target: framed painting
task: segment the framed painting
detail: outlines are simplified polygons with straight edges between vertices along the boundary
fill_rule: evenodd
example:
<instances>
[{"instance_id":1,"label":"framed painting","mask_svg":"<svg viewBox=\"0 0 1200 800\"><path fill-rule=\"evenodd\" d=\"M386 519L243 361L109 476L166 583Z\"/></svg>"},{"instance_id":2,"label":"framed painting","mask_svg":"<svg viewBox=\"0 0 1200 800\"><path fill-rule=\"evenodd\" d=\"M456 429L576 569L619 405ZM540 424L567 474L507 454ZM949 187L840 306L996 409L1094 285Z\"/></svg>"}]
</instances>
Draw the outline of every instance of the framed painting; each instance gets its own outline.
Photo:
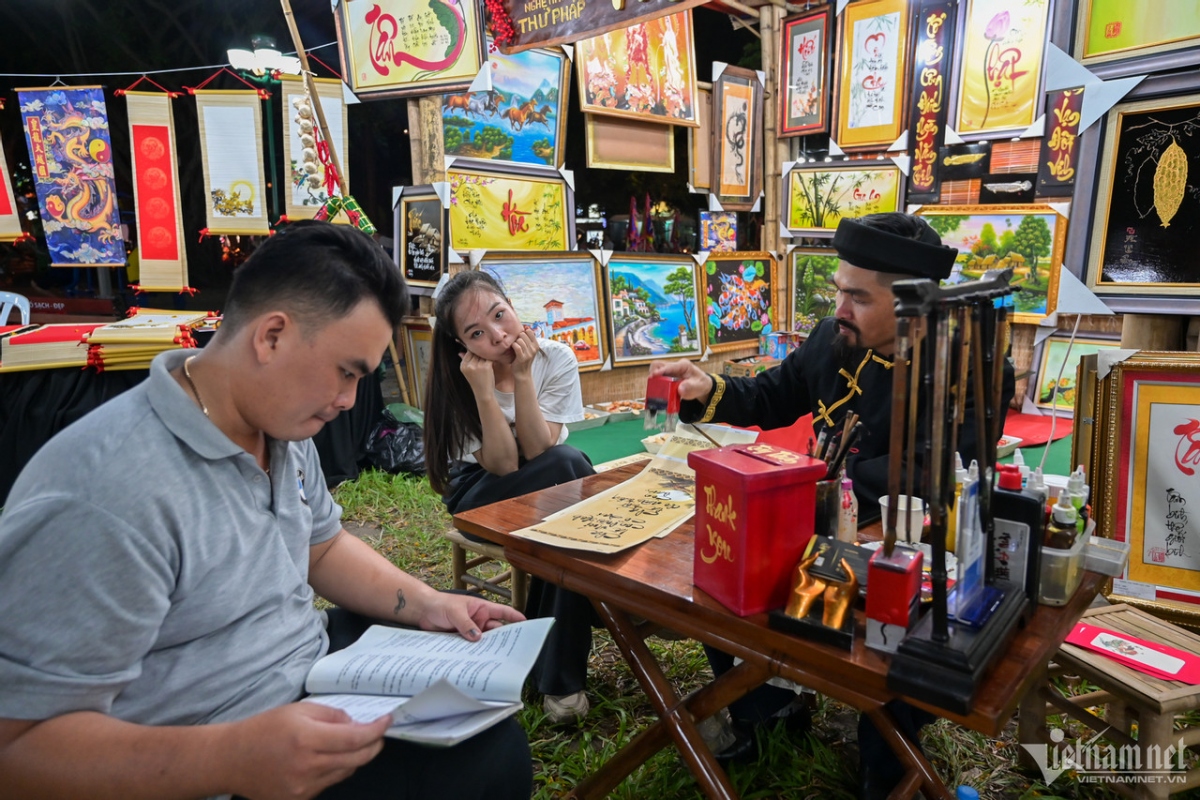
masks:
<instances>
[{"instance_id":1,"label":"framed painting","mask_svg":"<svg viewBox=\"0 0 1200 800\"><path fill-rule=\"evenodd\" d=\"M587 164L588 168L614 169L630 171L674 173L675 169L674 146L674 128L666 124L588 114L585 118Z\"/></svg>"},{"instance_id":2,"label":"framed painting","mask_svg":"<svg viewBox=\"0 0 1200 800\"><path fill-rule=\"evenodd\" d=\"M699 249L714 252L732 252L737 250L737 214L733 212L718 212L700 211L700 238Z\"/></svg>"},{"instance_id":3,"label":"framed painting","mask_svg":"<svg viewBox=\"0 0 1200 800\"><path fill-rule=\"evenodd\" d=\"M1200 288L1200 260L1196 256L1195 243L1200 232L1200 131L1200 94L1118 104L1109 112L1104 147L1098 178L1092 229L1087 285L1098 294L1150 295L1195 297Z\"/></svg>"},{"instance_id":4,"label":"framed painting","mask_svg":"<svg viewBox=\"0 0 1200 800\"><path fill-rule=\"evenodd\" d=\"M598 370L608 358L608 347L599 263L588 252L561 252L532 255L488 253L480 262L479 269L490 272L499 280L521 321L535 331L540 338L558 341L573 349L580 371Z\"/></svg>"},{"instance_id":5,"label":"framed painting","mask_svg":"<svg viewBox=\"0 0 1200 800\"><path fill-rule=\"evenodd\" d=\"M463 0L341 0L335 6L335 24L347 84L355 94L365 99L388 98L466 90L486 61L483 27L477 3Z\"/></svg>"},{"instance_id":6,"label":"framed painting","mask_svg":"<svg viewBox=\"0 0 1200 800\"><path fill-rule=\"evenodd\" d=\"M841 218L856 218L869 214L902 210L902 171L891 163L856 162L838 165L805 167L795 166L785 176L785 197L786 225L792 232L807 235L833 235Z\"/></svg>"},{"instance_id":7,"label":"framed painting","mask_svg":"<svg viewBox=\"0 0 1200 800\"><path fill-rule=\"evenodd\" d=\"M1032 204L1018 206L988 205L939 206L927 205L917 210L941 236L943 244L956 248L959 254L947 283L956 283L979 278L988 270L1012 267L1014 272L1011 283L1015 288L1013 322L1037 324L1056 308L1060 275L1066 239L1067 218L1048 205Z\"/></svg>"},{"instance_id":8,"label":"framed painting","mask_svg":"<svg viewBox=\"0 0 1200 800\"><path fill-rule=\"evenodd\" d=\"M954 129L964 138L984 139L1015 135L1025 130L1037 119L1042 99L1043 67L1048 36L1051 0L968 0L961 40L956 113L952 116Z\"/></svg>"},{"instance_id":9,"label":"framed painting","mask_svg":"<svg viewBox=\"0 0 1200 800\"><path fill-rule=\"evenodd\" d=\"M451 247L456 250L568 250L574 245L574 197L570 188L558 174L552 177L528 172L474 169L453 164L446 170L450 193L449 223Z\"/></svg>"},{"instance_id":10,"label":"framed painting","mask_svg":"<svg viewBox=\"0 0 1200 800\"><path fill-rule=\"evenodd\" d=\"M401 324L401 329L404 352L405 370L412 404L422 409L426 408L426 393L430 368L433 336L431 323L427 317L403 317Z\"/></svg>"},{"instance_id":11,"label":"framed painting","mask_svg":"<svg viewBox=\"0 0 1200 800\"><path fill-rule=\"evenodd\" d=\"M814 12L800 14L783 20L779 84L780 90L780 121L778 131L778 138L827 132L828 120L831 48L829 42L832 14L832 8L828 6Z\"/></svg>"},{"instance_id":12,"label":"framed painting","mask_svg":"<svg viewBox=\"0 0 1200 800\"><path fill-rule=\"evenodd\" d=\"M613 366L644 364L666 357L699 357L705 350L699 313L704 303L698 267L691 255L666 255L619 253L611 256L605 268L608 306L611 316Z\"/></svg>"},{"instance_id":13,"label":"framed painting","mask_svg":"<svg viewBox=\"0 0 1200 800\"><path fill-rule=\"evenodd\" d=\"M1188 509L1200 506L1200 483L1196 479L1200 453L1200 362L1144 351L1114 365L1106 380L1106 400L1110 409L1094 460L1109 463L1096 490L1103 492L1106 514L1096 517L1100 535L1130 543L1130 558L1124 574L1114 579L1108 597L1115 602L1125 602L1192 625L1200 623L1200 550L1196 546Z\"/></svg>"},{"instance_id":14,"label":"framed painting","mask_svg":"<svg viewBox=\"0 0 1200 800\"><path fill-rule=\"evenodd\" d=\"M707 192L711 190L712 132L712 93L710 89L700 89L698 93L698 128L687 128L688 154L688 171L690 190L694 192Z\"/></svg>"},{"instance_id":15,"label":"framed painting","mask_svg":"<svg viewBox=\"0 0 1200 800\"><path fill-rule=\"evenodd\" d=\"M758 72L725 65L713 83L713 128L711 182L710 189L725 210L748 211L753 209L762 191L762 152L763 86Z\"/></svg>"},{"instance_id":16,"label":"framed painting","mask_svg":"<svg viewBox=\"0 0 1200 800\"><path fill-rule=\"evenodd\" d=\"M575 61L582 112L638 118L676 125L697 126L697 90L691 9L641 22L580 41L575 46Z\"/></svg>"},{"instance_id":17,"label":"framed painting","mask_svg":"<svg viewBox=\"0 0 1200 800\"><path fill-rule=\"evenodd\" d=\"M554 169L563 166L564 158L570 63L562 50L531 49L510 55L491 53L488 60L492 70L492 91L444 94L441 99L444 152L446 156L498 163L507 163Z\"/></svg>"},{"instance_id":18,"label":"framed painting","mask_svg":"<svg viewBox=\"0 0 1200 800\"><path fill-rule=\"evenodd\" d=\"M821 320L833 314L836 309L836 292L832 280L840 259L832 248L816 248L796 247L789 252L790 316L790 330L808 336Z\"/></svg>"},{"instance_id":19,"label":"framed painting","mask_svg":"<svg viewBox=\"0 0 1200 800\"><path fill-rule=\"evenodd\" d=\"M849 4L841 14L838 44L837 92L834 141L845 151L884 149L895 141L904 131L905 89L908 72L908 39L909 13L906 0L870 0Z\"/></svg>"},{"instance_id":20,"label":"framed painting","mask_svg":"<svg viewBox=\"0 0 1200 800\"><path fill-rule=\"evenodd\" d=\"M773 298L775 265L774 257L768 252L734 252L730 253L711 253L701 266L704 274L706 300L705 309L708 348L716 352L744 347L748 344L757 344L759 336L771 333L774 329L772 321L775 317Z\"/></svg>"},{"instance_id":21,"label":"framed painting","mask_svg":"<svg viewBox=\"0 0 1200 800\"><path fill-rule=\"evenodd\" d=\"M1076 407L1079 388L1077 370L1084 356L1093 355L1105 350L1120 349L1119 339L1113 338L1077 337L1072 344L1069 334L1053 334L1041 344L1036 373L1036 382L1031 386L1034 404L1041 408L1051 410L1061 416L1073 416Z\"/></svg>"},{"instance_id":22,"label":"framed painting","mask_svg":"<svg viewBox=\"0 0 1200 800\"><path fill-rule=\"evenodd\" d=\"M1079 0L1077 13L1075 58L1088 67L1122 60L1131 61L1129 73L1148 71L1167 66L1161 57L1186 48L1200 47L1200 6L1192 0L1158 0L1153 5L1122 0Z\"/></svg>"},{"instance_id":23,"label":"framed painting","mask_svg":"<svg viewBox=\"0 0 1200 800\"><path fill-rule=\"evenodd\" d=\"M404 188L394 210L395 231L394 246L394 258L410 287L435 287L446 269L448 213L432 186L413 186Z\"/></svg>"}]
</instances>

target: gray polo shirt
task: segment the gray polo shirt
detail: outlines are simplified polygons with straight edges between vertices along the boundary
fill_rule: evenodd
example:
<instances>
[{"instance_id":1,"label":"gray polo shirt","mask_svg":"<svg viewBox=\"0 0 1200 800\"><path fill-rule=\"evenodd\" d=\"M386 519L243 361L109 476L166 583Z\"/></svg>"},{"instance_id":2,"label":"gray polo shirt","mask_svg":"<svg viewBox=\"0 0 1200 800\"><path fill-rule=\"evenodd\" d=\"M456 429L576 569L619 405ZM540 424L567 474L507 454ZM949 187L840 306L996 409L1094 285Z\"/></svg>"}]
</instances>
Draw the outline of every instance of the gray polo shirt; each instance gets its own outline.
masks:
<instances>
[{"instance_id":1,"label":"gray polo shirt","mask_svg":"<svg viewBox=\"0 0 1200 800\"><path fill-rule=\"evenodd\" d=\"M0 718L43 719L78 710L93 710L141 724L194 724L238 719L298 699L310 665L325 652L328 643L307 582L309 546L331 538L340 528L340 510L326 489L313 442L271 442L271 475L265 475L253 458L219 431L168 373L190 353L173 350L154 359L148 380L100 407L57 435L36 454L15 482L0 523Z\"/></svg>"}]
</instances>

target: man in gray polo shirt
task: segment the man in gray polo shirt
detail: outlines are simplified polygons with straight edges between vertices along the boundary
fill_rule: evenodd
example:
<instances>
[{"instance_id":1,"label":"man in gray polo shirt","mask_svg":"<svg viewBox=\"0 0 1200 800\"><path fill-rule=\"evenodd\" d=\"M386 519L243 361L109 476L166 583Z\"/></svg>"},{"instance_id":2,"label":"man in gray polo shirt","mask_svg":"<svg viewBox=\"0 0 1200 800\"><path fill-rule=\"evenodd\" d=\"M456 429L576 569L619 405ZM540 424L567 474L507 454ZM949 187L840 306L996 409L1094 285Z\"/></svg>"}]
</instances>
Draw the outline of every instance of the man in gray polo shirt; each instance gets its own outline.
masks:
<instances>
[{"instance_id":1,"label":"man in gray polo shirt","mask_svg":"<svg viewBox=\"0 0 1200 800\"><path fill-rule=\"evenodd\" d=\"M298 702L308 670L327 650L330 639L313 605L314 591L349 613L478 638L480 631L523 618L513 609L470 596L438 592L398 569L340 526L340 509L325 487L311 435L353 404L358 380L375 369L409 301L404 279L380 248L362 233L342 226L299 222L263 244L235 275L222 327L203 351L173 351L154 359L149 380L97 409L55 437L31 460L13 487L0 522L0 749L4 791L15 797L161 798L236 795L248 797L428 797L528 798L532 767L526 737L511 719L453 748L431 749L382 738L389 719L356 725L340 710Z\"/></svg>"}]
</instances>

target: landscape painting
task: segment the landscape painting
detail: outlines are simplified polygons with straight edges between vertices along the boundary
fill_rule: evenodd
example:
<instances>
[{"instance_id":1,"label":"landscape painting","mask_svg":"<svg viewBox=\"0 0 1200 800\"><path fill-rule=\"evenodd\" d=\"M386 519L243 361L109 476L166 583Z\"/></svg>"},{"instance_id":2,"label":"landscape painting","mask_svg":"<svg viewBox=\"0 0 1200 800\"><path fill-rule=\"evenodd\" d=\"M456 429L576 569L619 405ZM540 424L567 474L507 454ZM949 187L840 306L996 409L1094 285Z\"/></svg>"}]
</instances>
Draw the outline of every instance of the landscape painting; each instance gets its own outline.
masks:
<instances>
[{"instance_id":1,"label":"landscape painting","mask_svg":"<svg viewBox=\"0 0 1200 800\"><path fill-rule=\"evenodd\" d=\"M561 49L552 50L534 49L508 55L499 52L490 54L488 63L492 68L492 90L442 95L443 140L445 155L495 162L506 162L556 169L563 165L569 62Z\"/></svg>"},{"instance_id":2,"label":"landscape painting","mask_svg":"<svg viewBox=\"0 0 1200 800\"><path fill-rule=\"evenodd\" d=\"M810 334L819 322L826 317L833 315L836 309L836 293L832 281L839 260L836 252L831 249L805 248L795 248L790 252L792 289L791 329L806 336Z\"/></svg>"},{"instance_id":3,"label":"landscape painting","mask_svg":"<svg viewBox=\"0 0 1200 800\"><path fill-rule=\"evenodd\" d=\"M707 339L710 348L716 351L735 348L758 342L759 336L773 332L773 257L767 252L747 252L711 256L702 264L705 276Z\"/></svg>"},{"instance_id":4,"label":"landscape painting","mask_svg":"<svg viewBox=\"0 0 1200 800\"><path fill-rule=\"evenodd\" d=\"M622 255L613 255L607 264L608 296L612 317L614 366L643 363L665 357L699 357L705 350L698 318L702 304L695 261L689 256Z\"/></svg>"},{"instance_id":5,"label":"landscape painting","mask_svg":"<svg viewBox=\"0 0 1200 800\"><path fill-rule=\"evenodd\" d=\"M832 235L842 218L856 218L870 214L902 210L901 201L901 172L897 166L861 166L843 165L794 168L785 175L787 227L793 231L813 235Z\"/></svg>"},{"instance_id":6,"label":"landscape painting","mask_svg":"<svg viewBox=\"0 0 1200 800\"><path fill-rule=\"evenodd\" d=\"M479 268L492 274L499 280L518 315L521 322L534 330L540 338L557 340L571 348L582 371L600 368L608 357L598 264L589 253L563 252L542 254L536 256L488 255L482 259Z\"/></svg>"},{"instance_id":7,"label":"landscape painting","mask_svg":"<svg viewBox=\"0 0 1200 800\"><path fill-rule=\"evenodd\" d=\"M1012 267L1014 272L1011 283L1015 288L1013 321L1021 323L1036 323L1055 310L1060 272L1066 237L1066 219L1047 205L1002 206L981 205L977 206L925 206L918 211L941 237L944 244L957 249L959 254L947 283L958 283L979 278L987 271Z\"/></svg>"}]
</instances>

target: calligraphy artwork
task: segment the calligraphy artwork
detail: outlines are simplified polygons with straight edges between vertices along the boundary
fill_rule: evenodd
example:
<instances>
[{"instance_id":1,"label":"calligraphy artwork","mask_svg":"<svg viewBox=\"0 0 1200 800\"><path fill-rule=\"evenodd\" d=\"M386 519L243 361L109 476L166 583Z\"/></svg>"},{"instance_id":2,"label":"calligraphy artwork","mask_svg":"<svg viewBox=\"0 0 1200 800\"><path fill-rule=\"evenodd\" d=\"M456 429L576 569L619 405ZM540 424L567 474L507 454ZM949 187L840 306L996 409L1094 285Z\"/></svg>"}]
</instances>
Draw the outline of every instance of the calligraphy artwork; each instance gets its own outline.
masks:
<instances>
[{"instance_id":1,"label":"calligraphy artwork","mask_svg":"<svg viewBox=\"0 0 1200 800\"><path fill-rule=\"evenodd\" d=\"M704 352L703 331L699 323L703 300L696 263L691 256L646 255L617 253L613 255L606 266L609 307L611 311L613 366L648 363L659 358L698 357Z\"/></svg>"},{"instance_id":2,"label":"calligraphy artwork","mask_svg":"<svg viewBox=\"0 0 1200 800\"><path fill-rule=\"evenodd\" d=\"M522 323L532 329L539 338L555 340L571 348L582 371L598 370L608 358L606 329L599 263L587 252L564 252L529 256L487 254L478 267L495 275L503 287Z\"/></svg>"},{"instance_id":3,"label":"calligraphy artwork","mask_svg":"<svg viewBox=\"0 0 1200 800\"><path fill-rule=\"evenodd\" d=\"M432 325L427 317L404 317L401 322L401 338L404 345L404 353L405 369L408 382L410 404L425 410L429 407L426 396L433 344Z\"/></svg>"},{"instance_id":4,"label":"calligraphy artwork","mask_svg":"<svg viewBox=\"0 0 1200 800\"><path fill-rule=\"evenodd\" d=\"M1060 415L1072 416L1077 402L1077 367L1083 357L1104 351L1120 348L1119 340L1078 337L1072 342L1069 335L1054 334L1042 343L1040 357L1036 371L1036 382L1031 386L1034 402L1039 408L1051 409Z\"/></svg>"},{"instance_id":5,"label":"calligraphy artwork","mask_svg":"<svg viewBox=\"0 0 1200 800\"><path fill-rule=\"evenodd\" d=\"M0 147L0 242L12 242L22 237L21 217L11 185L7 163L2 147ZM0 323L5 321L0 319Z\"/></svg>"},{"instance_id":6,"label":"calligraphy artwork","mask_svg":"<svg viewBox=\"0 0 1200 800\"><path fill-rule=\"evenodd\" d=\"M447 253L447 212L432 186L405 187L395 209L395 243L397 262L410 286L435 287L446 269Z\"/></svg>"},{"instance_id":7,"label":"calligraphy artwork","mask_svg":"<svg viewBox=\"0 0 1200 800\"><path fill-rule=\"evenodd\" d=\"M1041 96L1042 72L1047 35L1050 0L969 0L964 32L955 130L964 137L991 138L1021 132L1035 121Z\"/></svg>"},{"instance_id":8,"label":"calligraphy artwork","mask_svg":"<svg viewBox=\"0 0 1200 800\"><path fill-rule=\"evenodd\" d=\"M1098 440L1102 446L1095 459L1110 459L1100 487L1108 513L1098 521L1100 533L1130 544L1130 558L1124 575L1114 581L1109 596L1175 619L1196 620L1200 615L1200 516L1194 516L1200 505L1200 373L1195 362L1145 352L1115 365L1105 381L1107 391L1102 400L1116 408Z\"/></svg>"},{"instance_id":9,"label":"calligraphy artwork","mask_svg":"<svg viewBox=\"0 0 1200 800\"><path fill-rule=\"evenodd\" d=\"M364 99L373 99L466 90L485 62L484 41L477 3L466 0L339 0L335 10L336 29L346 73L346 81L352 91Z\"/></svg>"},{"instance_id":10,"label":"calligraphy artwork","mask_svg":"<svg viewBox=\"0 0 1200 800\"><path fill-rule=\"evenodd\" d=\"M126 260L116 195L107 109L102 87L58 87L18 91L21 117L30 156L31 172L52 267L125 266Z\"/></svg>"},{"instance_id":11,"label":"calligraphy artwork","mask_svg":"<svg viewBox=\"0 0 1200 800\"><path fill-rule=\"evenodd\" d=\"M1152 4L1130 2L1126 0L1080 0L1078 17L1076 58L1086 65L1167 52L1200 44L1200 6L1192 0L1159 0Z\"/></svg>"},{"instance_id":12,"label":"calligraphy artwork","mask_svg":"<svg viewBox=\"0 0 1200 800\"><path fill-rule=\"evenodd\" d=\"M269 233L269 221L266 203L266 183L263 166L261 100L257 92L244 90L224 91L199 90L195 92L205 190L207 232L211 234L246 235L265 235Z\"/></svg>"},{"instance_id":13,"label":"calligraphy artwork","mask_svg":"<svg viewBox=\"0 0 1200 800\"><path fill-rule=\"evenodd\" d=\"M742 347L749 343L757 343L760 336L773 332L774 305L773 300L774 276L774 257L764 252L723 253L711 253L702 266L705 278L707 334L708 345L714 352Z\"/></svg>"},{"instance_id":14,"label":"calligraphy artwork","mask_svg":"<svg viewBox=\"0 0 1200 800\"><path fill-rule=\"evenodd\" d=\"M762 191L762 84L758 72L721 64L713 86L714 112L712 122L712 190L724 210L739 211L752 210Z\"/></svg>"},{"instance_id":15,"label":"calligraphy artwork","mask_svg":"<svg viewBox=\"0 0 1200 800\"><path fill-rule=\"evenodd\" d=\"M842 13L839 40L838 93L835 138L838 145L845 151L873 149L891 144L903 131L905 77L907 73L908 12L906 0L872 0L850 4Z\"/></svg>"},{"instance_id":16,"label":"calligraphy artwork","mask_svg":"<svg viewBox=\"0 0 1200 800\"><path fill-rule=\"evenodd\" d=\"M449 225L451 248L462 251L477 249L522 250L568 250L573 244L575 214L573 194L562 178L510 172L476 170L452 165L447 171L450 193Z\"/></svg>"},{"instance_id":17,"label":"calligraphy artwork","mask_svg":"<svg viewBox=\"0 0 1200 800\"><path fill-rule=\"evenodd\" d=\"M834 314L836 307L836 292L832 281L839 259L835 251L827 248L808 248L796 247L789 253L791 286L791 329L807 337L821 320Z\"/></svg>"},{"instance_id":18,"label":"calligraphy artwork","mask_svg":"<svg viewBox=\"0 0 1200 800\"><path fill-rule=\"evenodd\" d=\"M454 93L442 96L441 120L445 155L492 162L521 164L556 169L564 164L569 62L561 49L555 51L536 49L510 55L495 52L489 56L488 66L492 73L491 91Z\"/></svg>"},{"instance_id":19,"label":"calligraphy artwork","mask_svg":"<svg viewBox=\"0 0 1200 800\"><path fill-rule=\"evenodd\" d=\"M585 118L587 164L588 168L615 169L629 171L674 173L675 169L674 148L674 128L669 125L638 120L589 114Z\"/></svg>"},{"instance_id":20,"label":"calligraphy artwork","mask_svg":"<svg viewBox=\"0 0 1200 800\"><path fill-rule=\"evenodd\" d=\"M1186 96L1121 104L1109 112L1097 189L1089 263L1088 286L1099 294L1170 295L1194 296L1200 286L1200 264L1195 245L1200 232L1200 93Z\"/></svg>"},{"instance_id":21,"label":"calligraphy artwork","mask_svg":"<svg viewBox=\"0 0 1200 800\"><path fill-rule=\"evenodd\" d=\"M1015 288L1013 321L1020 323L1036 323L1055 310L1068 220L1049 205L968 205L964 206L924 206L917 211L941 236L943 244L957 249L959 253L947 283L952 284L981 278L987 270L1013 268L1011 284Z\"/></svg>"},{"instance_id":22,"label":"calligraphy artwork","mask_svg":"<svg viewBox=\"0 0 1200 800\"><path fill-rule=\"evenodd\" d=\"M635 3L623 0L500 0L488 6L491 28L498 33L498 43L502 52L513 53L533 47L569 44L615 30L620 30L700 5L704 0L639 0Z\"/></svg>"},{"instance_id":23,"label":"calligraphy artwork","mask_svg":"<svg viewBox=\"0 0 1200 800\"><path fill-rule=\"evenodd\" d=\"M794 167L785 177L787 226L791 231L806 234L832 234L842 218L855 218L871 214L901 210L901 170L895 166L859 166L854 163L832 166Z\"/></svg>"},{"instance_id":24,"label":"calligraphy artwork","mask_svg":"<svg viewBox=\"0 0 1200 800\"><path fill-rule=\"evenodd\" d=\"M778 84L780 88L780 122L778 134L779 138L825 132L828 128L827 114L830 76L830 52L829 39L831 8L827 7L813 13L806 13L783 20L782 55Z\"/></svg>"},{"instance_id":25,"label":"calligraphy artwork","mask_svg":"<svg viewBox=\"0 0 1200 800\"><path fill-rule=\"evenodd\" d=\"M716 212L700 211L700 249L712 252L731 252L737 250L737 214L729 212Z\"/></svg>"},{"instance_id":26,"label":"calligraphy artwork","mask_svg":"<svg viewBox=\"0 0 1200 800\"><path fill-rule=\"evenodd\" d=\"M280 78L283 101L281 111L284 136L284 159L287 175L287 187L284 212L289 219L311 218L333 196L342 195L341 188L336 179L328 144L324 140L320 127L313 118L306 119L297 115L297 104L306 97L305 82L298 77L285 75ZM347 112L340 80L313 78L330 134L348 186L349 165ZM305 150L314 150L317 156L315 163L320 186L313 186L309 180L310 174L305 168Z\"/></svg>"},{"instance_id":27,"label":"calligraphy artwork","mask_svg":"<svg viewBox=\"0 0 1200 800\"><path fill-rule=\"evenodd\" d=\"M587 113L632 117L677 125L696 126L697 90L691 10L686 10L633 25L578 42L575 46L575 62L579 88L581 110Z\"/></svg>"},{"instance_id":28,"label":"calligraphy artwork","mask_svg":"<svg viewBox=\"0 0 1200 800\"><path fill-rule=\"evenodd\" d=\"M179 292L188 285L186 248L183 242L183 223L177 164L177 147L170 96L160 92L125 92L129 124L139 265L138 282L141 290Z\"/></svg>"},{"instance_id":29,"label":"calligraphy artwork","mask_svg":"<svg viewBox=\"0 0 1200 800\"><path fill-rule=\"evenodd\" d=\"M947 83L954 50L954 31L957 18L957 3L943 0L926 0L917 10L911 102L909 112L910 125L909 139L912 150L912 165L909 177L908 203L934 202L938 199L940 178L938 163L938 149L944 144L948 107Z\"/></svg>"}]
</instances>

